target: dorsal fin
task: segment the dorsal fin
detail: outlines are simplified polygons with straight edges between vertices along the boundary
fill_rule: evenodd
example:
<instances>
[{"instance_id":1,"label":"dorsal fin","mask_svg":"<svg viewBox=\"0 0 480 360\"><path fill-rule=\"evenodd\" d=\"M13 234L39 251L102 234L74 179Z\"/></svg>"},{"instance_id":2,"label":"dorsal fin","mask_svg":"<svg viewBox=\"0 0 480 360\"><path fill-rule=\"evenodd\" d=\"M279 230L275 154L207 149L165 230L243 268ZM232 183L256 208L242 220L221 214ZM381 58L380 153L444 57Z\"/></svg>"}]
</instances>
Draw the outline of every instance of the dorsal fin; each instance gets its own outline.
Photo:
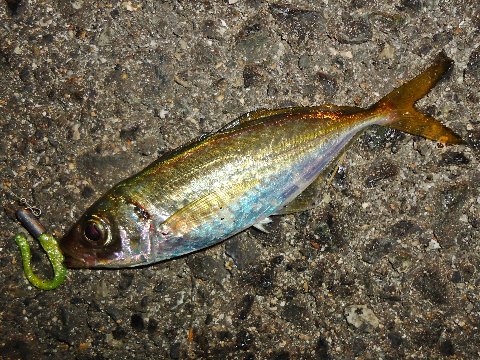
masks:
<instances>
[{"instance_id":1,"label":"dorsal fin","mask_svg":"<svg viewBox=\"0 0 480 360\"><path fill-rule=\"evenodd\" d=\"M216 134L224 134L234 130L237 130L251 126L271 117L278 116L299 116L303 114L307 114L317 112L340 112L345 115L354 114L365 110L361 108L350 106L340 106L332 104L323 104L325 105L305 107L300 106L281 108L272 110L268 109L259 109L245 114L228 123L219 129L215 130L210 133L204 134L176 148L161 155L156 161L156 163L169 160L177 155L182 153L186 150L196 145L200 142Z\"/></svg>"},{"instance_id":2,"label":"dorsal fin","mask_svg":"<svg viewBox=\"0 0 480 360\"><path fill-rule=\"evenodd\" d=\"M300 106L283 108L270 110L271 109L259 109L245 114L237 118L219 129L216 133L227 133L234 129L237 130L244 127L256 124L264 119L276 116L288 116L290 115L295 116L317 112L340 112L346 115L364 111L364 109L358 107L344 106L339 106L331 104L324 104L326 105L305 107Z\"/></svg>"}]
</instances>

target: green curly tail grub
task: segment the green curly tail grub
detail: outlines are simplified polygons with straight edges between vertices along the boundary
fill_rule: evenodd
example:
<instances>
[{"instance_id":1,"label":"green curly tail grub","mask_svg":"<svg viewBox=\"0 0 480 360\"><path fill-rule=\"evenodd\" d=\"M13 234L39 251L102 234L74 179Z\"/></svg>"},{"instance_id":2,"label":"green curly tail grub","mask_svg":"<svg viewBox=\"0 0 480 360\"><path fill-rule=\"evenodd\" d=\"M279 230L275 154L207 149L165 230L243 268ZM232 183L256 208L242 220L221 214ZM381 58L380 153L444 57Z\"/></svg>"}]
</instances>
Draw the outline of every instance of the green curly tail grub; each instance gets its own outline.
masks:
<instances>
[{"instance_id":1,"label":"green curly tail grub","mask_svg":"<svg viewBox=\"0 0 480 360\"><path fill-rule=\"evenodd\" d=\"M50 280L45 280L40 278L34 274L31 265L31 254L30 247L25 236L19 232L14 238L21 251L24 272L27 279L32 285L42 290L51 290L56 288L64 282L67 272L67 268L63 265L64 258L57 241L52 235L45 233L41 234L38 239L42 247L46 253L51 263L54 273L54 278Z\"/></svg>"}]
</instances>

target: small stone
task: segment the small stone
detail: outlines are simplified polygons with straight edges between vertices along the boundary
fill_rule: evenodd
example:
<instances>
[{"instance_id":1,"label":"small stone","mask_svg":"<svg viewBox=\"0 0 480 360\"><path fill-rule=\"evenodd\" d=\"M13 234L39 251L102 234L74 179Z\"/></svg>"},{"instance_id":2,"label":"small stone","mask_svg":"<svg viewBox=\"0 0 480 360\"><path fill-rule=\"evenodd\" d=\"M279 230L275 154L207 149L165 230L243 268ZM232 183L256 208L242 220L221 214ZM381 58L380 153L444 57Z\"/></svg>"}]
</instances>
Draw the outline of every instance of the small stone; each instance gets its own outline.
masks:
<instances>
[{"instance_id":1,"label":"small stone","mask_svg":"<svg viewBox=\"0 0 480 360\"><path fill-rule=\"evenodd\" d=\"M71 3L73 9L77 10L81 9L83 5L83 1L82 0L78 0Z\"/></svg>"},{"instance_id":2,"label":"small stone","mask_svg":"<svg viewBox=\"0 0 480 360\"><path fill-rule=\"evenodd\" d=\"M83 187L81 194L82 198L86 199L91 197L95 193L94 189L91 186L87 185Z\"/></svg>"},{"instance_id":3,"label":"small stone","mask_svg":"<svg viewBox=\"0 0 480 360\"><path fill-rule=\"evenodd\" d=\"M434 239L431 239L428 245L428 249L431 250L437 250L441 248L440 244Z\"/></svg>"},{"instance_id":4,"label":"small stone","mask_svg":"<svg viewBox=\"0 0 480 360\"><path fill-rule=\"evenodd\" d=\"M397 165L389 161L385 160L378 163L373 164L370 168L368 172L370 174L365 181L365 185L369 188L373 188L381 181L395 176L399 174L399 169Z\"/></svg>"},{"instance_id":5,"label":"small stone","mask_svg":"<svg viewBox=\"0 0 480 360\"><path fill-rule=\"evenodd\" d=\"M131 1L124 1L122 4L123 7L128 11L133 12L139 10L141 7L141 5L133 5Z\"/></svg>"},{"instance_id":6,"label":"small stone","mask_svg":"<svg viewBox=\"0 0 480 360\"><path fill-rule=\"evenodd\" d=\"M127 332L123 327L119 326L112 331L112 335L115 340L121 340L125 338L127 334Z\"/></svg>"},{"instance_id":7,"label":"small stone","mask_svg":"<svg viewBox=\"0 0 480 360\"><path fill-rule=\"evenodd\" d=\"M449 340L448 339L441 342L439 348L441 354L445 356L451 356L455 355L455 349L453 343Z\"/></svg>"},{"instance_id":8,"label":"small stone","mask_svg":"<svg viewBox=\"0 0 480 360\"><path fill-rule=\"evenodd\" d=\"M254 296L248 294L243 297L241 306L241 310L238 317L241 320L245 320L248 316L248 315L251 310L252 306L254 302Z\"/></svg>"},{"instance_id":9,"label":"small stone","mask_svg":"<svg viewBox=\"0 0 480 360\"><path fill-rule=\"evenodd\" d=\"M402 0L401 2L401 6L410 10L415 10L417 11L421 9L422 5L422 4L421 0Z\"/></svg>"},{"instance_id":10,"label":"small stone","mask_svg":"<svg viewBox=\"0 0 480 360\"><path fill-rule=\"evenodd\" d=\"M469 60L467 64L466 73L467 74L475 78L480 78L480 46L473 50L469 58Z\"/></svg>"},{"instance_id":11,"label":"small stone","mask_svg":"<svg viewBox=\"0 0 480 360\"><path fill-rule=\"evenodd\" d=\"M79 130L80 124L75 124L72 128L72 140L76 141L80 139L81 138Z\"/></svg>"},{"instance_id":12,"label":"small stone","mask_svg":"<svg viewBox=\"0 0 480 360\"><path fill-rule=\"evenodd\" d=\"M455 272L454 270L451 276L451 280L452 282L457 284L462 282L462 276L460 272L461 271L456 270Z\"/></svg>"},{"instance_id":13,"label":"small stone","mask_svg":"<svg viewBox=\"0 0 480 360\"><path fill-rule=\"evenodd\" d=\"M358 18L348 15L343 18L343 28L341 28L341 33L338 38L341 43L358 44L364 43L371 40L373 34L371 25L367 18L358 17Z\"/></svg>"},{"instance_id":14,"label":"small stone","mask_svg":"<svg viewBox=\"0 0 480 360\"><path fill-rule=\"evenodd\" d=\"M244 66L243 74L243 78L244 86L245 88L249 88L256 85L260 82L263 77L262 74L262 70L260 66L253 64L249 65Z\"/></svg>"},{"instance_id":15,"label":"small stone","mask_svg":"<svg viewBox=\"0 0 480 360\"><path fill-rule=\"evenodd\" d=\"M158 321L156 319L150 318L148 322L147 329L148 333L153 334L151 333L155 333L158 328Z\"/></svg>"},{"instance_id":16,"label":"small stone","mask_svg":"<svg viewBox=\"0 0 480 360\"><path fill-rule=\"evenodd\" d=\"M60 144L59 141L56 140L52 135L48 135L48 141L52 147L57 148L58 148L59 144ZM0 151L1 153L1 148Z\"/></svg>"},{"instance_id":17,"label":"small stone","mask_svg":"<svg viewBox=\"0 0 480 360\"><path fill-rule=\"evenodd\" d=\"M131 317L131 325L134 330L139 331L143 331L145 328L144 320L142 315L140 314L133 314Z\"/></svg>"},{"instance_id":18,"label":"small stone","mask_svg":"<svg viewBox=\"0 0 480 360\"><path fill-rule=\"evenodd\" d=\"M19 73L19 75L20 79L24 82L28 82L30 79L31 73L30 75L30 70L28 66L23 66Z\"/></svg>"},{"instance_id":19,"label":"small stone","mask_svg":"<svg viewBox=\"0 0 480 360\"><path fill-rule=\"evenodd\" d=\"M135 141L139 132L140 127L138 126L140 125L134 125L134 126L127 128L122 129L120 132L120 138L125 141Z\"/></svg>"},{"instance_id":20,"label":"small stone","mask_svg":"<svg viewBox=\"0 0 480 360\"><path fill-rule=\"evenodd\" d=\"M310 63L310 57L308 54L304 54L300 56L298 63L299 68L303 70L304 70L309 67Z\"/></svg>"},{"instance_id":21,"label":"small stone","mask_svg":"<svg viewBox=\"0 0 480 360\"><path fill-rule=\"evenodd\" d=\"M352 325L356 328L369 332L376 328L378 328L380 324L379 320L372 310L365 305L350 305L345 310L345 314L347 322Z\"/></svg>"},{"instance_id":22,"label":"small stone","mask_svg":"<svg viewBox=\"0 0 480 360\"><path fill-rule=\"evenodd\" d=\"M315 349L315 354L317 355L317 359L321 359L326 360L331 359L331 358L328 351L329 351L329 345L325 338L321 337L317 341Z\"/></svg>"},{"instance_id":23,"label":"small stone","mask_svg":"<svg viewBox=\"0 0 480 360\"><path fill-rule=\"evenodd\" d=\"M122 273L122 276L120 281L118 285L118 288L123 291L127 290L132 284L134 276L134 274L132 273Z\"/></svg>"},{"instance_id":24,"label":"small stone","mask_svg":"<svg viewBox=\"0 0 480 360\"><path fill-rule=\"evenodd\" d=\"M317 73L317 78L321 85L324 93L327 98L331 98L336 94L338 86L337 83L336 79L332 76L328 74L322 72L318 72L320 73Z\"/></svg>"},{"instance_id":25,"label":"small stone","mask_svg":"<svg viewBox=\"0 0 480 360\"><path fill-rule=\"evenodd\" d=\"M201 279L205 281L215 281L220 285L228 275L228 271L225 269L224 265L223 260L212 257L212 256L201 253L196 254L192 255L187 258L187 264L190 268L194 277Z\"/></svg>"},{"instance_id":26,"label":"small stone","mask_svg":"<svg viewBox=\"0 0 480 360\"><path fill-rule=\"evenodd\" d=\"M387 334L387 338L390 340L392 347L397 348L402 345L403 341L403 339L400 333L392 331Z\"/></svg>"},{"instance_id":27,"label":"small stone","mask_svg":"<svg viewBox=\"0 0 480 360\"><path fill-rule=\"evenodd\" d=\"M362 255L362 259L366 262L370 264L375 264L383 257L394 249L396 245L396 242L389 239L374 239L366 248Z\"/></svg>"},{"instance_id":28,"label":"small stone","mask_svg":"<svg viewBox=\"0 0 480 360\"><path fill-rule=\"evenodd\" d=\"M379 55L380 58L385 59L393 59L395 55L395 48L391 45L387 43L385 43L383 48L380 54Z\"/></svg>"},{"instance_id":29,"label":"small stone","mask_svg":"<svg viewBox=\"0 0 480 360\"><path fill-rule=\"evenodd\" d=\"M22 1L23 0L6 0L6 3L11 15L14 16L18 14L20 6L25 5L26 4L21 4L26 2Z\"/></svg>"},{"instance_id":30,"label":"small stone","mask_svg":"<svg viewBox=\"0 0 480 360\"><path fill-rule=\"evenodd\" d=\"M408 235L421 232L422 230L417 224L411 221L407 220L400 220L400 221L396 223L391 227L390 231L392 236L399 239L405 238Z\"/></svg>"},{"instance_id":31,"label":"small stone","mask_svg":"<svg viewBox=\"0 0 480 360\"><path fill-rule=\"evenodd\" d=\"M122 317L121 310L112 305L111 305L106 308L106 310L107 314L115 321L117 321L121 319Z\"/></svg>"},{"instance_id":32,"label":"small stone","mask_svg":"<svg viewBox=\"0 0 480 360\"><path fill-rule=\"evenodd\" d=\"M277 95L279 91L278 90L278 89L273 82L270 82L268 85L267 90L267 94L268 96L273 97Z\"/></svg>"},{"instance_id":33,"label":"small stone","mask_svg":"<svg viewBox=\"0 0 480 360\"><path fill-rule=\"evenodd\" d=\"M465 164L463 165L469 164L470 161L463 153L454 151L449 151L443 154L442 153L442 158L440 162L440 165L460 165Z\"/></svg>"},{"instance_id":34,"label":"small stone","mask_svg":"<svg viewBox=\"0 0 480 360\"><path fill-rule=\"evenodd\" d=\"M257 242L246 237L241 234L226 241L225 246L225 253L234 260L235 264L239 269L243 269L247 268L250 264L255 264L260 255L260 247Z\"/></svg>"},{"instance_id":35,"label":"small stone","mask_svg":"<svg viewBox=\"0 0 480 360\"><path fill-rule=\"evenodd\" d=\"M253 343L255 338L254 337L251 333L245 330L240 330L238 334L237 333L236 344L236 348L242 350L248 350Z\"/></svg>"}]
</instances>

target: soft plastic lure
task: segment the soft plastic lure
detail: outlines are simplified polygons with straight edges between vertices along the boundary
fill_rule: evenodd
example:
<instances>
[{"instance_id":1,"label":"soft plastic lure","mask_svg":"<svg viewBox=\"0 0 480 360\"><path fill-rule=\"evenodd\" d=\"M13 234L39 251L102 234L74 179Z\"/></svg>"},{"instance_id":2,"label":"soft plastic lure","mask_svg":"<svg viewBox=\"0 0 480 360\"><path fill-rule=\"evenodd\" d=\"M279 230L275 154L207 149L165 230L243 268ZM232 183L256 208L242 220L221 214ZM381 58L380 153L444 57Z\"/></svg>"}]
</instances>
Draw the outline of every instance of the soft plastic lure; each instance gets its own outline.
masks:
<instances>
[{"instance_id":1,"label":"soft plastic lure","mask_svg":"<svg viewBox=\"0 0 480 360\"><path fill-rule=\"evenodd\" d=\"M26 238L23 234L19 233L14 238L21 252L23 266L25 275L28 281L34 286L42 290L51 290L56 288L64 282L67 274L67 269L64 264L64 256L60 249L57 241L52 235L45 232L45 229L29 209L19 209L16 214L18 219L33 237L37 239L50 260L54 275L53 279L50 280L42 279L33 273L31 262L31 252L30 247Z\"/></svg>"}]
</instances>

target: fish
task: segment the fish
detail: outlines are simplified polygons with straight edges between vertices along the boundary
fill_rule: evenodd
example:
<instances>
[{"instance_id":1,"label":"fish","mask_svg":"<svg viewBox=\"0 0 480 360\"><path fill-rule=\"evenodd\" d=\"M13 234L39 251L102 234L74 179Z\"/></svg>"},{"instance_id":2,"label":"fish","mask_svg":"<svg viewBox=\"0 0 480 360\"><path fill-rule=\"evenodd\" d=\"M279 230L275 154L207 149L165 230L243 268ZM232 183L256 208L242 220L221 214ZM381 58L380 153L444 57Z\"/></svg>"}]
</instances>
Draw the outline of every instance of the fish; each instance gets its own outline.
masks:
<instances>
[{"instance_id":1,"label":"fish","mask_svg":"<svg viewBox=\"0 0 480 360\"><path fill-rule=\"evenodd\" d=\"M434 118L417 110L413 105L429 92L454 64L443 51L428 68L414 78L392 91L368 108L332 105L297 107L252 111L232 121L218 130L190 142L164 155L136 174L114 186L92 205L60 240L60 247L66 259L66 265L75 268L119 268L140 266L174 258L212 246L252 226L262 227L273 216L303 211L312 208L311 194L315 194L329 168L336 163L352 142L366 129L374 125L385 126L445 144L463 144L461 137Z\"/></svg>"}]
</instances>

